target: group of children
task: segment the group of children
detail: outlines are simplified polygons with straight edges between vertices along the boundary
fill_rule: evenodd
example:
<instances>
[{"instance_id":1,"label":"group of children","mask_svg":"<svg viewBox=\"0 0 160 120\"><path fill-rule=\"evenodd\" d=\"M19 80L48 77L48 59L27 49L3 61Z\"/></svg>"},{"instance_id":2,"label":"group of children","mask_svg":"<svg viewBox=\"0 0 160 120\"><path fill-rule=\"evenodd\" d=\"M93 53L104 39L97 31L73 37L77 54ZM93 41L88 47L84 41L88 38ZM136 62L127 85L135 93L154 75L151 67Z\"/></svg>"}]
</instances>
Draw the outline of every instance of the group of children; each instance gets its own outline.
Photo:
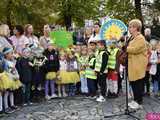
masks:
<instances>
[{"instance_id":1,"label":"group of children","mask_svg":"<svg viewBox=\"0 0 160 120\"><path fill-rule=\"evenodd\" d=\"M47 45L47 50L42 50L39 55L39 47L35 48L31 46L26 47L22 49L21 57L15 58L14 51L12 48L5 47L1 55L0 78L0 109L1 113L3 110L8 113L13 109L18 108L14 104L14 91L21 88L22 92L22 102L24 106L32 104L31 100L31 96L32 90L40 90L44 87L45 98L48 100L52 98L59 97L73 96L78 93L82 93L82 94L92 98L96 98L98 88L100 88L100 95L101 95L97 101L105 101L106 89L106 85L107 73L108 71L108 83L110 87L108 87L108 95L113 96L117 95L118 85L117 81L118 79L118 74L116 68L116 57L119 50L113 46L108 50L106 48L106 42L102 40L98 43L90 42L88 46L86 45L78 45L70 47L66 49L60 48L56 48L54 44L50 42ZM33 55L34 52L37 55ZM39 96L37 94L33 96Z\"/></svg>"}]
</instances>

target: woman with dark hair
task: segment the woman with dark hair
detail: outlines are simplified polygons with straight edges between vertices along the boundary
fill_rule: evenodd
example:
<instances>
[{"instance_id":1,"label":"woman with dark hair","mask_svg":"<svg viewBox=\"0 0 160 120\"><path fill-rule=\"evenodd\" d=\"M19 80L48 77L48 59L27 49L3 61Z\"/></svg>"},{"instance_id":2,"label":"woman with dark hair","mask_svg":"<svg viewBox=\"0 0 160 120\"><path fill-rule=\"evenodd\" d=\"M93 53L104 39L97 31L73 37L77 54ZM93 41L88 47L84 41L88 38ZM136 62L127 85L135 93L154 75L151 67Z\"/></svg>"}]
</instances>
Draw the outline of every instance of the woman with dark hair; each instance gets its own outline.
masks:
<instances>
[{"instance_id":1,"label":"woman with dark hair","mask_svg":"<svg viewBox=\"0 0 160 120\"><path fill-rule=\"evenodd\" d=\"M100 28L101 27L99 23L95 23L94 26L93 30L94 29L93 33L88 41L88 43L93 42L99 41L100 39L100 34L99 36Z\"/></svg>"},{"instance_id":2,"label":"woman with dark hair","mask_svg":"<svg viewBox=\"0 0 160 120\"><path fill-rule=\"evenodd\" d=\"M21 56L22 52L22 48L23 50L29 43L29 39L28 41L27 37L24 36L24 28L20 25L16 25L14 29L14 35L10 37L12 38L10 38L12 42L14 47L17 54Z\"/></svg>"}]
</instances>

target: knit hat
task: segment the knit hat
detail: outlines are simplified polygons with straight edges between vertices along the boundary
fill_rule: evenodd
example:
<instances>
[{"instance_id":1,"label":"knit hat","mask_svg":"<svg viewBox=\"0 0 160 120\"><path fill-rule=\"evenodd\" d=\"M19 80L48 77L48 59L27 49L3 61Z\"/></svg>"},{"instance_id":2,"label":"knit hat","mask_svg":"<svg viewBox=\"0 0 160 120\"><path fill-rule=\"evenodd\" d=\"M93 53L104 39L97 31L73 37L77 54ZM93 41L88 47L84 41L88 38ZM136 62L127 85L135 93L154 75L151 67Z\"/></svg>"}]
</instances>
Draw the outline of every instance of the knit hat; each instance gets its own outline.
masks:
<instances>
[{"instance_id":1,"label":"knit hat","mask_svg":"<svg viewBox=\"0 0 160 120\"><path fill-rule=\"evenodd\" d=\"M24 48L22 51L23 54L30 52L31 52L31 49L27 47L28 48Z\"/></svg>"},{"instance_id":2,"label":"knit hat","mask_svg":"<svg viewBox=\"0 0 160 120\"><path fill-rule=\"evenodd\" d=\"M9 54L7 53L13 52L13 48L5 47L2 52L3 52L4 55Z\"/></svg>"}]
</instances>

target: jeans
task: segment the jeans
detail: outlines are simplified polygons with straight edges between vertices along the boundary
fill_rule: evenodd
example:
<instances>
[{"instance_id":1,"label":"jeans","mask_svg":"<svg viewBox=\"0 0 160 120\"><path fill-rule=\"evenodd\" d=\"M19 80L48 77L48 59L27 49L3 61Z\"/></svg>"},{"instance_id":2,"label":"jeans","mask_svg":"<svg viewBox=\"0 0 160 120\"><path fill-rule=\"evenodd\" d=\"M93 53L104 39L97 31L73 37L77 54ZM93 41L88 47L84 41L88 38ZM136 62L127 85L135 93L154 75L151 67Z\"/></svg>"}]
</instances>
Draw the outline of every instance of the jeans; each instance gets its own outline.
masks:
<instances>
[{"instance_id":1,"label":"jeans","mask_svg":"<svg viewBox=\"0 0 160 120\"><path fill-rule=\"evenodd\" d=\"M50 84L51 94L51 95L55 94L55 81L53 80L46 80L45 83L45 96L48 96L49 94L49 86Z\"/></svg>"},{"instance_id":2,"label":"jeans","mask_svg":"<svg viewBox=\"0 0 160 120\"><path fill-rule=\"evenodd\" d=\"M23 84L23 89L22 87L23 93L23 102L25 103L29 103L31 100L31 83L26 83L28 84Z\"/></svg>"},{"instance_id":3,"label":"jeans","mask_svg":"<svg viewBox=\"0 0 160 120\"><path fill-rule=\"evenodd\" d=\"M89 94L95 95L96 93L96 81L93 79L87 78L87 82Z\"/></svg>"}]
</instances>

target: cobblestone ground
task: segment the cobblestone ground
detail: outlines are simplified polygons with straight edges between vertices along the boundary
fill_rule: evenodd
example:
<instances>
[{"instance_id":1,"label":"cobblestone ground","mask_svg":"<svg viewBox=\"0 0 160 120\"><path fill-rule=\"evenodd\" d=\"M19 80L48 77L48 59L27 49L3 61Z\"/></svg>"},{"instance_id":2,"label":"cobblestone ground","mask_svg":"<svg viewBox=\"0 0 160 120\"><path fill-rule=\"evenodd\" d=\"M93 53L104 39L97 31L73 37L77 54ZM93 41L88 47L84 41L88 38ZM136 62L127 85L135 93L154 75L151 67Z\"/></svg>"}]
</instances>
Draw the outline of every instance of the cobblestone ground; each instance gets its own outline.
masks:
<instances>
[{"instance_id":1,"label":"cobblestone ground","mask_svg":"<svg viewBox=\"0 0 160 120\"><path fill-rule=\"evenodd\" d=\"M45 102L38 103L31 106L21 108L21 109L11 114L1 117L0 120L130 120L134 119L128 116L122 115L124 116L118 116L110 118L104 118L104 116L116 114L114 113L124 113L125 105L125 96L122 96L116 99L109 99L104 103L97 103L95 100L86 98L81 96L82 97L78 97L59 99L55 99ZM145 97L144 100L143 109L139 110L132 114L140 118L140 120L143 120L148 112L160 112L160 102L159 100L152 97Z\"/></svg>"}]
</instances>

